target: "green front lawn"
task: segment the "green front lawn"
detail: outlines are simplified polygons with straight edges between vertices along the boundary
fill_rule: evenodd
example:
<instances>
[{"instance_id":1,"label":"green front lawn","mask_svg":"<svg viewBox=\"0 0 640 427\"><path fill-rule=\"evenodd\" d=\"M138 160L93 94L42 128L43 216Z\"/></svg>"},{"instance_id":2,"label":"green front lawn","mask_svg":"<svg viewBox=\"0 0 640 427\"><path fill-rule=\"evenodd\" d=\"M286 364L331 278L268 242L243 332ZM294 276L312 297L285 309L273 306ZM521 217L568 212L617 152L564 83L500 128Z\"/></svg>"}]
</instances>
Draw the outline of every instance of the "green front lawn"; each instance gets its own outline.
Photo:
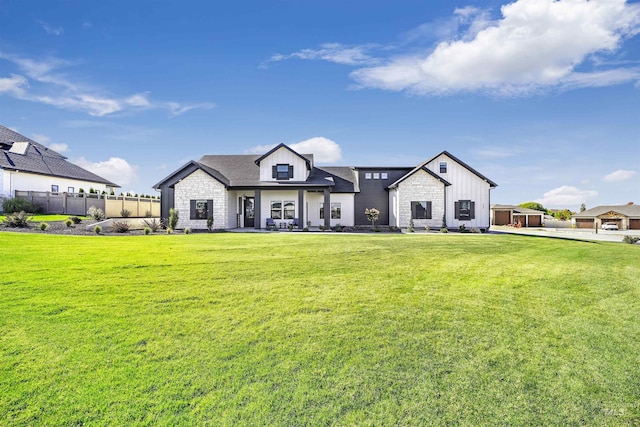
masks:
<instances>
[{"instance_id":1,"label":"green front lawn","mask_svg":"<svg viewBox=\"0 0 640 427\"><path fill-rule=\"evenodd\" d=\"M0 233L2 272L0 279L0 425L446 425L639 425L640 416L640 247L616 243L591 243L510 235L344 235L333 233L228 233L108 237Z\"/></svg>"}]
</instances>

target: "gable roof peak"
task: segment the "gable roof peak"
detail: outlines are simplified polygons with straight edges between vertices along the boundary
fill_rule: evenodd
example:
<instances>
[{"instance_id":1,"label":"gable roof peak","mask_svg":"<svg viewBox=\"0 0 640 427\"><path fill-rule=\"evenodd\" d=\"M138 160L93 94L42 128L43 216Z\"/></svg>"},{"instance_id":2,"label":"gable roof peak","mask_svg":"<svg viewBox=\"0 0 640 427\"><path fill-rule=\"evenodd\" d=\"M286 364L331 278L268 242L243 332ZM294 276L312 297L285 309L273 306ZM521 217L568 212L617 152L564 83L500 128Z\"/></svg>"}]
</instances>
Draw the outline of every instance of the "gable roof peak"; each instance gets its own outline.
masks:
<instances>
[{"instance_id":1,"label":"gable roof peak","mask_svg":"<svg viewBox=\"0 0 640 427\"><path fill-rule=\"evenodd\" d=\"M275 152L282 148L284 148L288 150L305 161L308 169L311 169L311 164L310 160L306 157L297 152L285 144L284 143L280 143L266 153L255 160L255 164L259 166L261 161L268 157Z\"/></svg>"}]
</instances>

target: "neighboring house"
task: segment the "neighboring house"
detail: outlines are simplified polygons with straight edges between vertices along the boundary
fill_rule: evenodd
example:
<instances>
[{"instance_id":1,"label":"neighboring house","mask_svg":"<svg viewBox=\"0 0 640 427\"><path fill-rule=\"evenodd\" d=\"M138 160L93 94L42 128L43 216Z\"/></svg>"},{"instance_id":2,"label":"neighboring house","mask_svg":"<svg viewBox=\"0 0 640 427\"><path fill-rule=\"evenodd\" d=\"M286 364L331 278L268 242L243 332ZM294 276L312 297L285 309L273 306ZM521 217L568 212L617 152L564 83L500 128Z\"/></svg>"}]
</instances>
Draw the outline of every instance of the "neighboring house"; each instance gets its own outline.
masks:
<instances>
[{"instance_id":1,"label":"neighboring house","mask_svg":"<svg viewBox=\"0 0 640 427\"><path fill-rule=\"evenodd\" d=\"M440 228L445 221L447 227L458 228L462 226L489 229L490 190L497 185L446 151L415 167L330 167L316 166L312 155L298 153L283 143L263 155L205 155L198 162L191 161L158 183L153 187L161 191L162 217L168 217L171 207L179 211L179 228L205 229L207 218L213 217L215 229L246 228L267 228L267 220L282 228L297 221L297 227L302 228L307 225L331 227L339 224L345 226L371 225L364 212L368 208L376 208L381 212L376 225L407 227L412 218L416 227Z\"/></svg>"},{"instance_id":2,"label":"neighboring house","mask_svg":"<svg viewBox=\"0 0 640 427\"><path fill-rule=\"evenodd\" d=\"M65 192L71 193L78 192L81 187L87 192L91 187L99 192L119 186L66 160L66 157L41 144L5 127L0 125L0 198L7 198L14 197L16 190L60 193Z\"/></svg>"},{"instance_id":3,"label":"neighboring house","mask_svg":"<svg viewBox=\"0 0 640 427\"><path fill-rule=\"evenodd\" d=\"M541 227L544 222L545 213L537 210L511 205L500 205L496 204L491 206L491 225L519 225L523 227Z\"/></svg>"},{"instance_id":4,"label":"neighboring house","mask_svg":"<svg viewBox=\"0 0 640 427\"><path fill-rule=\"evenodd\" d=\"M573 215L572 218L575 222L576 228L601 228L602 223L616 223L621 231L631 229L636 230L640 230L640 206L630 203L626 205L612 205L598 206Z\"/></svg>"}]
</instances>

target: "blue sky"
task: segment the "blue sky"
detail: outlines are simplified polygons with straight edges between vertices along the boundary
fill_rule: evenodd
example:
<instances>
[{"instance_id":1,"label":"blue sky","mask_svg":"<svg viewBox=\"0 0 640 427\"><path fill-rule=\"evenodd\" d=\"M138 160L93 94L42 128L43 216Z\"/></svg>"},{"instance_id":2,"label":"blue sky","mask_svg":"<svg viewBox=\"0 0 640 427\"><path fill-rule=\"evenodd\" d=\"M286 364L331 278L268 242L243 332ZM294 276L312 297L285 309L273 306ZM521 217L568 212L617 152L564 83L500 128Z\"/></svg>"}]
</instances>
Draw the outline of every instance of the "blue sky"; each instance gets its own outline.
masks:
<instances>
[{"instance_id":1,"label":"blue sky","mask_svg":"<svg viewBox=\"0 0 640 427\"><path fill-rule=\"evenodd\" d=\"M580 205L640 203L640 2L611 0L426 1L366 1L298 0L217 2L171 1L0 1L0 123L65 154L72 161L120 184L125 192L152 193L151 186L188 161L209 154L235 154L263 152L282 141L304 152L314 151L318 165L412 166L446 149L499 184L492 194L493 203L513 204L536 200L548 207L578 209Z\"/></svg>"}]
</instances>

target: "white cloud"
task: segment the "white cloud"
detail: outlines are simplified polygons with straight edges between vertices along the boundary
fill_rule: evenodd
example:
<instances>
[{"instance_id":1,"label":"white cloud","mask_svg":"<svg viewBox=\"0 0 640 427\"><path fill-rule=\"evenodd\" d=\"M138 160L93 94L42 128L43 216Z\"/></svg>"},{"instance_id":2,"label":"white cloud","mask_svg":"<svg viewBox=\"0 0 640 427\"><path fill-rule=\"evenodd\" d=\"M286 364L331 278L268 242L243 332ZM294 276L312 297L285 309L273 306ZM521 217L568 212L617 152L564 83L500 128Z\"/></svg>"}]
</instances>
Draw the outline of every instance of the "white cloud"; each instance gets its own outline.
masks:
<instances>
[{"instance_id":1,"label":"white cloud","mask_svg":"<svg viewBox=\"0 0 640 427\"><path fill-rule=\"evenodd\" d=\"M572 209L582 203L586 203L597 196L599 192L592 190L582 190L572 186L568 186L564 185L544 193L543 197L533 201L540 203L547 208L568 208Z\"/></svg>"},{"instance_id":2,"label":"white cloud","mask_svg":"<svg viewBox=\"0 0 640 427\"><path fill-rule=\"evenodd\" d=\"M80 83L78 78L71 78L60 72L60 68L68 68L74 66L72 62L56 58L49 58L38 60L11 55L0 51L0 59L13 63L28 77L12 74L11 77L0 78L0 94L6 94L19 99L53 106L64 109L82 111L94 116L100 117L131 109L158 110L165 110L173 117L194 109L206 109L213 108L215 104L209 103L184 104L172 101L151 101L149 92L144 92L122 97L104 95L104 90Z\"/></svg>"},{"instance_id":3,"label":"white cloud","mask_svg":"<svg viewBox=\"0 0 640 427\"><path fill-rule=\"evenodd\" d=\"M51 140L50 138L43 134L34 133L32 136L35 141L45 145L47 145Z\"/></svg>"},{"instance_id":4,"label":"white cloud","mask_svg":"<svg viewBox=\"0 0 640 427\"><path fill-rule=\"evenodd\" d=\"M37 21L47 34L57 36L59 36L63 34L63 28L61 27L54 27L42 21Z\"/></svg>"},{"instance_id":5,"label":"white cloud","mask_svg":"<svg viewBox=\"0 0 640 427\"><path fill-rule=\"evenodd\" d=\"M93 162L82 157L73 162L76 164L104 178L121 186L125 186L137 181L137 166L131 165L124 159L117 157L112 157L105 161Z\"/></svg>"},{"instance_id":6,"label":"white cloud","mask_svg":"<svg viewBox=\"0 0 640 427\"><path fill-rule=\"evenodd\" d=\"M630 179L638 173L635 171L619 169L605 176L603 179L606 182L615 182L624 181Z\"/></svg>"},{"instance_id":7,"label":"white cloud","mask_svg":"<svg viewBox=\"0 0 640 427\"><path fill-rule=\"evenodd\" d=\"M485 18L476 19L460 40L440 42L431 53L393 58L383 65L359 69L350 74L360 86L423 94L444 94L469 91L480 91L503 96L525 95L549 88L566 89L589 86L599 86L640 80L640 68L575 72L577 67L584 64L592 55L616 52L624 39L640 33L640 5L627 5L624 0L519 0L501 7L502 17L499 21L490 21ZM458 9L457 14L463 17L474 15L475 9Z\"/></svg>"},{"instance_id":8,"label":"white cloud","mask_svg":"<svg viewBox=\"0 0 640 427\"><path fill-rule=\"evenodd\" d=\"M67 152L69 148L67 144L61 143L54 143L46 145L50 148L50 149L56 152L61 153Z\"/></svg>"},{"instance_id":9,"label":"white cloud","mask_svg":"<svg viewBox=\"0 0 640 427\"><path fill-rule=\"evenodd\" d=\"M290 148L301 154L314 154L314 162L329 164L339 162L342 158L342 154L340 146L334 141L330 139L322 137L314 137L312 138L295 143L287 144ZM269 145L261 145L255 146L250 149L245 151L245 153L260 154L264 154L273 148L278 144L273 144Z\"/></svg>"},{"instance_id":10,"label":"white cloud","mask_svg":"<svg viewBox=\"0 0 640 427\"><path fill-rule=\"evenodd\" d=\"M338 43L325 43L320 46L320 49L304 49L300 51L289 54L277 54L272 56L269 61L274 62L290 59L317 60L322 60L335 63L347 65L365 65L379 62L367 53L378 46L374 45L357 45L351 46Z\"/></svg>"}]
</instances>

